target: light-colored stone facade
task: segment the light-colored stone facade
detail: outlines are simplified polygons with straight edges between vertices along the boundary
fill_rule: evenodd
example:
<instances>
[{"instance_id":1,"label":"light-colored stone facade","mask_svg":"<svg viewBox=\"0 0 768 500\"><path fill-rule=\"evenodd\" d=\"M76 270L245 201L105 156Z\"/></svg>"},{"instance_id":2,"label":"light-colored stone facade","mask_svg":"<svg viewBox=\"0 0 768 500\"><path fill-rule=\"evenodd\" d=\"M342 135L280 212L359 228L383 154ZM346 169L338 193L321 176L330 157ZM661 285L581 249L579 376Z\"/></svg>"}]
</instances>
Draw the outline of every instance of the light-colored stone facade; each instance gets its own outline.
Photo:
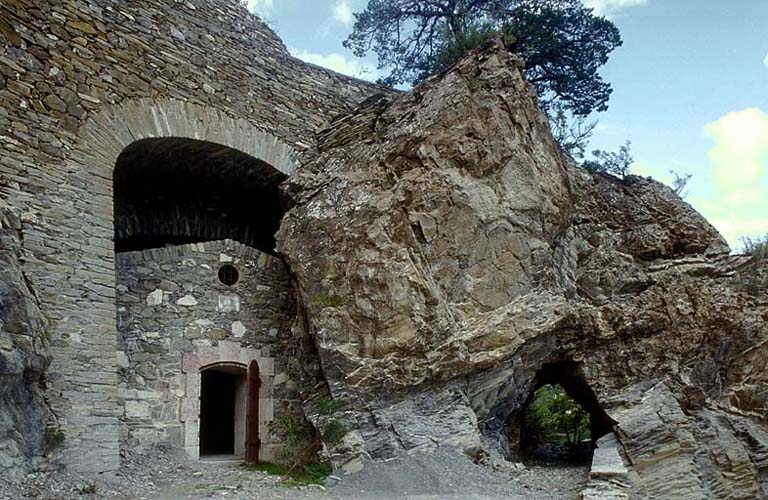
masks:
<instances>
[{"instance_id":1,"label":"light-colored stone facade","mask_svg":"<svg viewBox=\"0 0 768 500\"><path fill-rule=\"evenodd\" d=\"M164 442L183 445L191 456L198 457L201 371L210 366L225 365L246 369L251 361L257 361L261 378L259 434L262 444L260 459L277 460L279 442L270 427L275 411L291 415L290 402L296 399L293 382L288 375L284 347L293 343L291 328L295 314L287 271L279 259L232 241L216 241L117 254L117 304L119 387L124 410L121 420L124 427L122 445L134 450ZM218 270L224 265L236 268L240 278L231 287L219 281ZM236 441L236 454L243 455L244 435Z\"/></svg>"},{"instance_id":2,"label":"light-colored stone facade","mask_svg":"<svg viewBox=\"0 0 768 500\"><path fill-rule=\"evenodd\" d=\"M129 2L64 0L13 0L3 3L0 36L0 197L19 212L24 271L50 324L50 348L55 355L48 374L47 402L66 438L57 458L74 470L90 473L116 471L119 460L119 419L124 413L118 386L116 346L116 305L112 175L117 158L123 149L138 139L170 136L210 141L228 146L265 161L287 174L299 166L305 153L314 145L314 129L379 90L371 85L295 60L267 26L249 14L237 0L138 0Z\"/></svg>"}]
</instances>

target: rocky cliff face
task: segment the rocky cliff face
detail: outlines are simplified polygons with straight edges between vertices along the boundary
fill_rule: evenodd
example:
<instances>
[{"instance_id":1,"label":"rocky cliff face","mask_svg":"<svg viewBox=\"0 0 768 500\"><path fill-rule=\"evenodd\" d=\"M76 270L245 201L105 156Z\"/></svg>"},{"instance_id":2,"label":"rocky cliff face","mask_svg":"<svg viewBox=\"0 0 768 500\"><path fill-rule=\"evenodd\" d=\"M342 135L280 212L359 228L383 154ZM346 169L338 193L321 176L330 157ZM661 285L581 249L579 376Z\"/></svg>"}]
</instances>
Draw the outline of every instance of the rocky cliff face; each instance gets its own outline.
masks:
<instances>
[{"instance_id":1,"label":"rocky cliff face","mask_svg":"<svg viewBox=\"0 0 768 500\"><path fill-rule=\"evenodd\" d=\"M538 383L560 382L592 414L596 435L616 432L617 449L628 472L614 487L644 498L754 498L768 494L768 310L767 263L732 255L718 232L668 188L652 180L631 176L623 180L577 170L560 156L531 87L520 77L519 62L497 45L473 53L447 72L398 97L375 96L321 132L317 154L286 186L293 205L278 232L278 248L291 269L332 395L343 404L337 414L314 419L321 427L337 420L350 432L331 451L351 471L360 465L353 457L388 458L419 447L458 446L474 454L501 453L512 459L517 456L521 410Z\"/></svg>"},{"instance_id":2,"label":"rocky cliff face","mask_svg":"<svg viewBox=\"0 0 768 500\"><path fill-rule=\"evenodd\" d=\"M46 323L38 307L38 302L21 271L20 260L20 222L0 200L0 476L13 479L24 473L43 455L46 436L43 431L49 413L42 395L42 378L49 361L46 355L45 341ZM62 437L51 428L48 435L49 444L53 444Z\"/></svg>"}]
</instances>

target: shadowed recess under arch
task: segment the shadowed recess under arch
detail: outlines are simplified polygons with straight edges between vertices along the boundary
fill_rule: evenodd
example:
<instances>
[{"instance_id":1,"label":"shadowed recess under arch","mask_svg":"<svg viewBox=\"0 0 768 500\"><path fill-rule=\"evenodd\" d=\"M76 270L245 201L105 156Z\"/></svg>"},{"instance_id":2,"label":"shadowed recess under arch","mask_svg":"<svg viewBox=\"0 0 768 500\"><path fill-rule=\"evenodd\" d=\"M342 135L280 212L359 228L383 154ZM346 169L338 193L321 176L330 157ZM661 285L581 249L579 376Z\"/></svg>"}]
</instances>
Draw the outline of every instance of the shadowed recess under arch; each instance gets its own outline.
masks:
<instances>
[{"instance_id":1,"label":"shadowed recess under arch","mask_svg":"<svg viewBox=\"0 0 768 500\"><path fill-rule=\"evenodd\" d=\"M184 138L170 137L142 139L131 144L123 150L117 160L114 171L114 194L115 250L120 252L214 240L231 239L268 253L274 253L274 236L284 212L282 206L278 186L288 176L264 161L229 147L206 141Z\"/></svg>"}]
</instances>

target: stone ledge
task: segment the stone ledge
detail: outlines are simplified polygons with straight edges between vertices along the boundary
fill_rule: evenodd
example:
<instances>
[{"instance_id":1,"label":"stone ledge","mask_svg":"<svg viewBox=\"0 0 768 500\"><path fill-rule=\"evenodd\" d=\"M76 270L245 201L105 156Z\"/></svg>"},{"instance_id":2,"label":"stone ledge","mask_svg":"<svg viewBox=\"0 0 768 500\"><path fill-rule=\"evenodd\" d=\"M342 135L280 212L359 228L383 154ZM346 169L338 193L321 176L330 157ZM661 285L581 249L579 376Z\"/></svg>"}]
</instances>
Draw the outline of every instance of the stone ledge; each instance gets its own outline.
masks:
<instances>
[{"instance_id":1,"label":"stone ledge","mask_svg":"<svg viewBox=\"0 0 768 500\"><path fill-rule=\"evenodd\" d=\"M221 252L237 258L248 260L263 260L265 266L271 261L277 258L233 240L220 240L178 245L128 252L115 253L116 265L120 266L140 264L147 262L166 262L188 257L195 257L202 253L210 253Z\"/></svg>"},{"instance_id":2,"label":"stone ledge","mask_svg":"<svg viewBox=\"0 0 768 500\"><path fill-rule=\"evenodd\" d=\"M590 479L603 478L609 478L619 476L625 476L629 473L618 450L619 443L615 435L611 433L599 439L597 443L597 447L594 451L592 463L589 474Z\"/></svg>"}]
</instances>

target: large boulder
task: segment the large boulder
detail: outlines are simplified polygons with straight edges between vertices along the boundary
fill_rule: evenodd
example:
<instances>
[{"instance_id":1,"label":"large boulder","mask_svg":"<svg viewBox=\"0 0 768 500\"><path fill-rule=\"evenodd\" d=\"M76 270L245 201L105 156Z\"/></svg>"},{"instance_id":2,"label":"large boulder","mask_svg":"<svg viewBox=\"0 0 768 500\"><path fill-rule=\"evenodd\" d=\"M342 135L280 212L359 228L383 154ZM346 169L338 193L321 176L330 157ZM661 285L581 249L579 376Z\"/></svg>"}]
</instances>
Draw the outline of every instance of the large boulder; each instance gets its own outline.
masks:
<instances>
[{"instance_id":1,"label":"large boulder","mask_svg":"<svg viewBox=\"0 0 768 500\"><path fill-rule=\"evenodd\" d=\"M291 269L308 330L316 345L331 394L342 406L332 417L309 415L317 425L344 429L345 435L328 443L334 458L350 470L360 467L356 457L389 458L411 449L453 445L475 455L498 452L516 458L521 410L538 383L561 383L592 415L596 434L615 432L635 492L648 498L754 498L768 492L768 312L765 262L733 255L716 229L666 187L652 180L631 176L622 180L579 170L564 159L552 138L533 89L522 77L520 62L497 43L472 53L446 72L399 96L374 96L320 132L314 158L285 187L291 205L278 234L278 250Z\"/></svg>"}]
</instances>

